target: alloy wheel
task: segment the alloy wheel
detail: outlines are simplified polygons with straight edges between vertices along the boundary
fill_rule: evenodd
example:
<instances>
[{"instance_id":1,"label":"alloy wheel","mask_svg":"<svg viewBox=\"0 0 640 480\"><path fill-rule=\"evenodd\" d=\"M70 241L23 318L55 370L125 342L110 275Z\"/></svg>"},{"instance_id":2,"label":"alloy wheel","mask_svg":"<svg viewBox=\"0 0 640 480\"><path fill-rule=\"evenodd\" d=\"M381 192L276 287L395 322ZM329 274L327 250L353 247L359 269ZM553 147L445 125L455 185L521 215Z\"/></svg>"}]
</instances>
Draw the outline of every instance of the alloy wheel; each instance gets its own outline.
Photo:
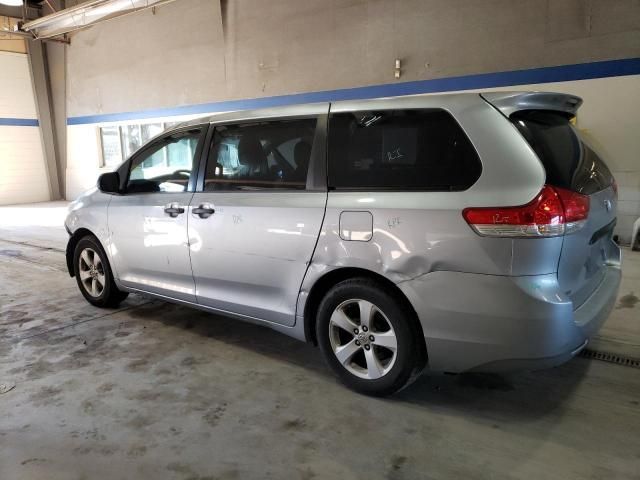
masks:
<instances>
[{"instance_id":1,"label":"alloy wheel","mask_svg":"<svg viewBox=\"0 0 640 480\"><path fill-rule=\"evenodd\" d=\"M104 268L102 260L96 251L90 248L84 248L80 254L79 261L79 276L82 284L86 292L93 297L96 298L100 296L104 290L106 282Z\"/></svg>"},{"instance_id":2,"label":"alloy wheel","mask_svg":"<svg viewBox=\"0 0 640 480\"><path fill-rule=\"evenodd\" d=\"M397 357L398 344L395 332L387 316L374 304L368 301L360 299L350 299L337 306L331 316L329 323L329 338L334 355L343 367L352 374L361 378L373 380L383 377L392 369Z\"/></svg>"}]
</instances>

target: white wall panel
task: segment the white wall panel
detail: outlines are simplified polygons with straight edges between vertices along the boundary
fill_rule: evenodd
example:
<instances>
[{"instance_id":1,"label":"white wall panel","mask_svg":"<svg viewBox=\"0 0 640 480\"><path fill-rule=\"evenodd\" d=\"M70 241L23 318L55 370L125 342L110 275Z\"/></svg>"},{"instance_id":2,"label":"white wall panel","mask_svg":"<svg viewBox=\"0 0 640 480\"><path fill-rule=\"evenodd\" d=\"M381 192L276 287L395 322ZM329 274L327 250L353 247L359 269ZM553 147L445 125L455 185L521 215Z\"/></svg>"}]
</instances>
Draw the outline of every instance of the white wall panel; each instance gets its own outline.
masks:
<instances>
[{"instance_id":1,"label":"white wall panel","mask_svg":"<svg viewBox=\"0 0 640 480\"><path fill-rule=\"evenodd\" d=\"M0 125L0 205L45 201L50 200L50 195L39 127L30 126ZM27 54L0 52L0 119L26 119L35 120L37 116Z\"/></svg>"},{"instance_id":2,"label":"white wall panel","mask_svg":"<svg viewBox=\"0 0 640 480\"><path fill-rule=\"evenodd\" d=\"M45 201L49 200L49 189L45 170L40 137L39 127L9 126L0 126L0 205Z\"/></svg>"},{"instance_id":3,"label":"white wall panel","mask_svg":"<svg viewBox=\"0 0 640 480\"><path fill-rule=\"evenodd\" d=\"M36 118L36 108L33 93L27 55L23 54L6 52L0 52L0 118L4 117L13 118Z\"/></svg>"},{"instance_id":4,"label":"white wall panel","mask_svg":"<svg viewBox=\"0 0 640 480\"><path fill-rule=\"evenodd\" d=\"M98 127L94 125L67 126L67 157L66 180L66 198L72 200L88 189L95 186L99 175L104 172L111 170L109 169L100 168L100 159L101 159Z\"/></svg>"}]
</instances>

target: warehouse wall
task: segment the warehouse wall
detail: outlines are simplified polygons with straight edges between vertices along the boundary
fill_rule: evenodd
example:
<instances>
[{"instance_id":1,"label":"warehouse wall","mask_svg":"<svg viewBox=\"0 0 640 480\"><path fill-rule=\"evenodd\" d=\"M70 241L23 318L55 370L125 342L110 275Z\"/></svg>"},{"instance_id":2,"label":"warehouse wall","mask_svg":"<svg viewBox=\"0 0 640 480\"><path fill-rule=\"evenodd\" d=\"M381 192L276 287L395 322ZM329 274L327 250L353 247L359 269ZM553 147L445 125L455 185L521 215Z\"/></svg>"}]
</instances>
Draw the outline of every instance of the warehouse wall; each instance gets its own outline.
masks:
<instances>
[{"instance_id":1,"label":"warehouse wall","mask_svg":"<svg viewBox=\"0 0 640 480\"><path fill-rule=\"evenodd\" d=\"M0 52L0 205L43 201L50 200L49 187L41 140L27 54L20 53Z\"/></svg>"},{"instance_id":2,"label":"warehouse wall","mask_svg":"<svg viewBox=\"0 0 640 480\"><path fill-rule=\"evenodd\" d=\"M407 81L640 56L640 3L634 0L369 0L229 0L179 0L162 7L115 19L74 35L68 53L68 117L102 113L134 111L228 99L278 95L394 82L393 71L395 57L404 60L401 81Z\"/></svg>"},{"instance_id":3,"label":"warehouse wall","mask_svg":"<svg viewBox=\"0 0 640 480\"><path fill-rule=\"evenodd\" d=\"M125 122L233 108L243 108L241 104L222 104L218 102L415 81L608 60L640 57L640 2L633 0L417 0L220 0L179 0L165 6L110 21L74 35L67 51L67 113L68 118L67 197L72 197L86 187L94 184L101 160L96 126L110 122ZM628 216L640 214L640 169L636 128L640 106L637 75L625 79L612 78L583 80L575 78L561 84L546 85L537 80L532 88L568 91L585 95L585 105L578 120L588 126L594 141L603 147L621 184L630 183L622 198ZM402 60L402 76L396 81L393 68L396 57Z\"/></svg>"}]
</instances>

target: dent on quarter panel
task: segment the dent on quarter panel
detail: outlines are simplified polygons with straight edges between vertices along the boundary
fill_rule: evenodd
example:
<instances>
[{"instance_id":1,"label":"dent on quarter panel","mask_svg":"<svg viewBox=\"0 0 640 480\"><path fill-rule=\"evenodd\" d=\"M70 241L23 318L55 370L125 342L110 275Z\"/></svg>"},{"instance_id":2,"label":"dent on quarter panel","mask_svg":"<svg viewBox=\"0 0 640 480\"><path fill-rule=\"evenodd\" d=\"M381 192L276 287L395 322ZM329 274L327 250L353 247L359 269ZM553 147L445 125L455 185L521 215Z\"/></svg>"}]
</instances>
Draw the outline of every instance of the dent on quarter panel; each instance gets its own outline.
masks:
<instances>
[{"instance_id":1,"label":"dent on quarter panel","mask_svg":"<svg viewBox=\"0 0 640 480\"><path fill-rule=\"evenodd\" d=\"M343 212L341 208L336 208L336 203L342 203L344 198L334 201L338 197L359 195L354 193L335 193L331 192L323 227L313 260L313 265L324 265L331 268L348 267L364 268L380 274L397 283L408 280L433 271L445 270L497 274L509 274L511 266L511 239L489 239L478 236L471 230L457 210L443 210L383 208L372 208L367 210L373 217L373 236L368 242L344 240L340 235L340 217ZM389 199L383 198L391 194L385 192L366 196L372 205L389 203ZM405 196L414 197L415 204L419 205L425 194L406 192Z\"/></svg>"},{"instance_id":2,"label":"dent on quarter panel","mask_svg":"<svg viewBox=\"0 0 640 480\"><path fill-rule=\"evenodd\" d=\"M462 218L462 210L469 206L523 205L532 199L544 183L544 170L535 155L507 119L484 101L479 95L453 95L445 97L429 97L338 102L331 105L331 112L411 108L442 108L452 114L465 132L482 161L482 173L474 185L463 191L385 191L367 192L329 191L327 209L321 235L303 289L329 270L342 267L360 267L380 274L397 284L434 271L450 271L512 276L514 240L507 238L488 238L477 235ZM339 220L341 213L355 210L370 212L373 217L373 236L368 242L341 239ZM517 264L515 268L519 274L523 273L530 265ZM545 272L534 271L530 273L547 273L549 265L544 265ZM527 247L518 244L518 249Z\"/></svg>"},{"instance_id":3,"label":"dent on quarter panel","mask_svg":"<svg viewBox=\"0 0 640 480\"><path fill-rule=\"evenodd\" d=\"M331 112L363 111L381 109L424 108L442 108L453 115L466 134L479 155L482 165L481 177L467 190L455 192L443 191L401 191L351 192L335 190L329 192L326 213L318 243L299 295L297 313L303 312L308 292L317 281L329 271L345 267L359 267L379 274L397 284L421 277L429 273L449 271L501 276L524 273L532 265L512 264L514 240L506 238L488 238L477 235L462 218L462 210L467 207L523 205L537 194L544 183L545 173L535 155L508 120L477 95L450 95L445 97L426 97L337 102L332 104ZM342 212L355 210L370 212L373 218L373 234L370 240L354 242L341 238L339 219Z\"/></svg>"}]
</instances>

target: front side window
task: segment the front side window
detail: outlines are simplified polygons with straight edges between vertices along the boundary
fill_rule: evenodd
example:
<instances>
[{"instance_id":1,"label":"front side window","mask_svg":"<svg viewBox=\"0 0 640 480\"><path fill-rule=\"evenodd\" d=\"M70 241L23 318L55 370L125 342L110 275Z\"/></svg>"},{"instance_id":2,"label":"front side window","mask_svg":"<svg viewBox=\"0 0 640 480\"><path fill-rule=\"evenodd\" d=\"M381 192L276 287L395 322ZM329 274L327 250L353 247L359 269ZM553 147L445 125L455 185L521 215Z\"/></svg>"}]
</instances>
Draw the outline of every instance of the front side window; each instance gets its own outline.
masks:
<instances>
[{"instance_id":1,"label":"front side window","mask_svg":"<svg viewBox=\"0 0 640 480\"><path fill-rule=\"evenodd\" d=\"M472 145L459 125L448 112L438 109L416 110L367 111L331 114L329 126L329 187L340 189L458 191L467 189L480 177L481 163Z\"/></svg>"},{"instance_id":2,"label":"front side window","mask_svg":"<svg viewBox=\"0 0 640 480\"><path fill-rule=\"evenodd\" d=\"M298 119L296 120L281 120L221 126L216 127L207 165L204 191L230 190L293 189L305 189L317 119Z\"/></svg>"},{"instance_id":3,"label":"front side window","mask_svg":"<svg viewBox=\"0 0 640 480\"><path fill-rule=\"evenodd\" d=\"M126 189L126 193L171 192L186 192L194 164L198 142L201 135L201 129L188 130L190 131L176 133L160 139L139 155L133 159Z\"/></svg>"}]
</instances>

